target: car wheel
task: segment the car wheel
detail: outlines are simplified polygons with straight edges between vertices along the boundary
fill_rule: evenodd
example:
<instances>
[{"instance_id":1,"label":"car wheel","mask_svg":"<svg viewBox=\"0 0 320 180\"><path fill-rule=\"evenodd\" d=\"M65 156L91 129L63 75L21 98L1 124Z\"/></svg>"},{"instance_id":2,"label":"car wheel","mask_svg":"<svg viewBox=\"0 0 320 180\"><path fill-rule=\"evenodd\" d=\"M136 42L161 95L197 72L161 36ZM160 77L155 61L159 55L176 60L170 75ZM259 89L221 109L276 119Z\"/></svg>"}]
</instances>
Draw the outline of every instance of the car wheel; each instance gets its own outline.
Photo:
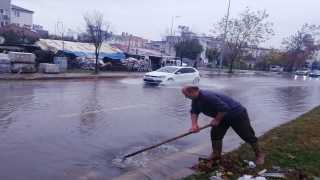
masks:
<instances>
[{"instance_id":1,"label":"car wheel","mask_svg":"<svg viewBox=\"0 0 320 180\"><path fill-rule=\"evenodd\" d=\"M193 84L198 84L199 82L199 78L195 78L193 81Z\"/></svg>"}]
</instances>

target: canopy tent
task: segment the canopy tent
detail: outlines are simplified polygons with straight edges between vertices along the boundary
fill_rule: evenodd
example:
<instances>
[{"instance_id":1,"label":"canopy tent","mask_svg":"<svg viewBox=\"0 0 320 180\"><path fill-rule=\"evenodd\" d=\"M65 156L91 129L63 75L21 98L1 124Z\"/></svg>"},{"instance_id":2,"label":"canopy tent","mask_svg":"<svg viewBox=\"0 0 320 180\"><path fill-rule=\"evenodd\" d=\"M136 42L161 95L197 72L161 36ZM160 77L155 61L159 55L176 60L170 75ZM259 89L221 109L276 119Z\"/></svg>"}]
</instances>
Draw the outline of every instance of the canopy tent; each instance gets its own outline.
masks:
<instances>
[{"instance_id":1,"label":"canopy tent","mask_svg":"<svg viewBox=\"0 0 320 180\"><path fill-rule=\"evenodd\" d=\"M58 54L62 54L64 53L69 54L73 54L78 57L95 57L95 48L93 44L87 43L75 42L58 40L44 39L40 39L37 43L37 44L42 50L47 49L52 51ZM102 58L106 57L114 59L125 59L125 55L124 54L120 49L113 47L106 43L102 43L100 50L99 57Z\"/></svg>"}]
</instances>

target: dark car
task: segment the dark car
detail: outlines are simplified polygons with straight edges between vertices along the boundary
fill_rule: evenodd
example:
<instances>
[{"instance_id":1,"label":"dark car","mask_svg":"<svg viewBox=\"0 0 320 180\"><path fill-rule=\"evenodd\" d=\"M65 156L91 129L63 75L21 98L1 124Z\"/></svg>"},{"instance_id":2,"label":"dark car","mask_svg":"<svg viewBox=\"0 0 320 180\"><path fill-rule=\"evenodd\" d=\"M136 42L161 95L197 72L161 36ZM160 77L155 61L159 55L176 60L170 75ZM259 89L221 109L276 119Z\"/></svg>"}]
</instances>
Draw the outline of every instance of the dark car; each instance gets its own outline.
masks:
<instances>
[{"instance_id":1,"label":"dark car","mask_svg":"<svg viewBox=\"0 0 320 180\"><path fill-rule=\"evenodd\" d=\"M314 70L309 73L309 77L319 77L320 75L320 70Z\"/></svg>"}]
</instances>

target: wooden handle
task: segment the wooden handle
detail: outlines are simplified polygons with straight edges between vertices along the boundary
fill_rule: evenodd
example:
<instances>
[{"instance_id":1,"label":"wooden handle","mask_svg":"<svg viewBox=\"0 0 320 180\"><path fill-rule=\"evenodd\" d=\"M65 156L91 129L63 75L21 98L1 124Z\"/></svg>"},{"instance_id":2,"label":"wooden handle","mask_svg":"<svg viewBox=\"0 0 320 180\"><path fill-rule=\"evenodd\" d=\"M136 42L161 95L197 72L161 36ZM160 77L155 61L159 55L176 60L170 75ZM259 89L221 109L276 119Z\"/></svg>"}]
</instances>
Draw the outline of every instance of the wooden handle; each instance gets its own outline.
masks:
<instances>
[{"instance_id":1,"label":"wooden handle","mask_svg":"<svg viewBox=\"0 0 320 180\"><path fill-rule=\"evenodd\" d=\"M190 132L183 134L172 138L161 142L152 146L145 148L130 154L125 156L122 161L126 158L129 157L133 156L147 150L149 150L156 147L161 145L172 141L188 135L193 134L193 132ZM199 131L208 127L211 127L211 124L207 124L209 125L206 125L202 127L199 128Z\"/></svg>"}]
</instances>

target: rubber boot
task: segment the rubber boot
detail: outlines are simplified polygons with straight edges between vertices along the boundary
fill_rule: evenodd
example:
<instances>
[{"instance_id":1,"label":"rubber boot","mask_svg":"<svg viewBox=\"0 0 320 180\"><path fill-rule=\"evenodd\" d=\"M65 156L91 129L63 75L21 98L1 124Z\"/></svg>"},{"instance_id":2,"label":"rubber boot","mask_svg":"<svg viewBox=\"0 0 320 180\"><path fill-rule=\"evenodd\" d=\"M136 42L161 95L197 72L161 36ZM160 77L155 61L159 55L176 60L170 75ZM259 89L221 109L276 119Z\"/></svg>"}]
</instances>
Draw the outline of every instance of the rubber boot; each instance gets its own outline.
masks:
<instances>
[{"instance_id":1,"label":"rubber boot","mask_svg":"<svg viewBox=\"0 0 320 180\"><path fill-rule=\"evenodd\" d=\"M222 147L222 140L213 140L211 141L212 143L212 154L202 159L211 160L216 160L221 159Z\"/></svg>"},{"instance_id":2,"label":"rubber boot","mask_svg":"<svg viewBox=\"0 0 320 180\"><path fill-rule=\"evenodd\" d=\"M259 142L255 142L257 143L252 143L250 144L254 151L256 156L255 162L257 165L261 165L264 164L265 158L265 154L262 152L261 147Z\"/></svg>"}]
</instances>

